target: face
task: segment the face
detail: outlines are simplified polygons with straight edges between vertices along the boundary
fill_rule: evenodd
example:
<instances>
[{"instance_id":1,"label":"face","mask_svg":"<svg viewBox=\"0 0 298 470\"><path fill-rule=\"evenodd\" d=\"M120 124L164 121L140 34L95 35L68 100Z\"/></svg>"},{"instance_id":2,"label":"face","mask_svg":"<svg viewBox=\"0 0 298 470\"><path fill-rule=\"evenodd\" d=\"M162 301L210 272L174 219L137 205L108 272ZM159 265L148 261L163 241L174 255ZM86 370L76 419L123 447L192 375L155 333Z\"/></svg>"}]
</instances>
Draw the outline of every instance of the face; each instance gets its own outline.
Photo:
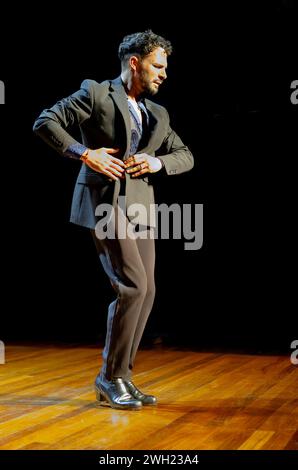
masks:
<instances>
[{"instance_id":1,"label":"face","mask_svg":"<svg viewBox=\"0 0 298 470\"><path fill-rule=\"evenodd\" d=\"M167 77L166 73L167 63L167 55L163 48L159 47L155 49L148 55L141 60L137 60L136 66L135 77L136 83L141 93L151 95L155 95L158 91L160 86Z\"/></svg>"}]
</instances>

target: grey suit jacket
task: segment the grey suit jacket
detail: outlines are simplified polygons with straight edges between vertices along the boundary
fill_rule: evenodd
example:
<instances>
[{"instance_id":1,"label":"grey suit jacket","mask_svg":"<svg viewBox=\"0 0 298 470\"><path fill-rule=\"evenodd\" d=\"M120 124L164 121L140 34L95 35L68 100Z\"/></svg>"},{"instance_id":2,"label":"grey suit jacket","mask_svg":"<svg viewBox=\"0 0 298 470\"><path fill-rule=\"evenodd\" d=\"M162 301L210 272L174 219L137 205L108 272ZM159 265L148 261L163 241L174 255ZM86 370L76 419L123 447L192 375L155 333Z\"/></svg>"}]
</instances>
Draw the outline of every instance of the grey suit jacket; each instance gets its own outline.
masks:
<instances>
[{"instance_id":1,"label":"grey suit jacket","mask_svg":"<svg viewBox=\"0 0 298 470\"><path fill-rule=\"evenodd\" d=\"M33 129L40 137L61 154L65 155L69 147L79 143L69 133L73 126L79 126L81 133L83 145L91 149L105 147L121 149L116 158L126 159L129 155L131 134L130 125L130 118L127 101L127 96L120 77L114 80L98 83L92 80L84 80L79 91L56 103L52 108L44 110L34 123ZM149 136L147 144L144 148L138 150L138 153L146 153L160 158L164 164L165 170L168 175L180 174L189 170L193 167L193 155L170 126L168 113L165 108L145 98L145 103L149 116ZM95 216L95 209L99 204L106 203L115 206L120 189L120 181L112 181L104 175L94 171L83 163L75 185L72 203L70 221L83 226L94 229L99 217ZM126 173L126 201L128 206L134 203L144 204L148 215L150 204L154 204L154 193L153 188L154 174L133 179L130 175ZM141 216L137 222L146 225L150 225L149 219Z\"/></svg>"}]
</instances>

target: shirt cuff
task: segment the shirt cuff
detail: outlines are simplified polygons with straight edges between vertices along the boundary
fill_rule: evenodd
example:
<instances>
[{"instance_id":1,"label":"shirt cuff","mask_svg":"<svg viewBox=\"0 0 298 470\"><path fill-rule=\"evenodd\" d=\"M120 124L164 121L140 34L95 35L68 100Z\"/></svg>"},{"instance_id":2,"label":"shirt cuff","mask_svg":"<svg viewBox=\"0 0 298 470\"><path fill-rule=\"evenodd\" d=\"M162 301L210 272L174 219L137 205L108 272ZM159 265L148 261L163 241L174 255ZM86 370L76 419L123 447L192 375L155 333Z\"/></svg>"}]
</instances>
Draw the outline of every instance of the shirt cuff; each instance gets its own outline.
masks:
<instances>
[{"instance_id":1,"label":"shirt cuff","mask_svg":"<svg viewBox=\"0 0 298 470\"><path fill-rule=\"evenodd\" d=\"M160 162L161 162L162 166L162 168L161 169L165 167L165 164L163 160L157 157Z\"/></svg>"},{"instance_id":2,"label":"shirt cuff","mask_svg":"<svg viewBox=\"0 0 298 470\"><path fill-rule=\"evenodd\" d=\"M79 160L81 156L87 149L87 147L79 143L77 143L69 146L64 153L64 156L75 159Z\"/></svg>"}]
</instances>

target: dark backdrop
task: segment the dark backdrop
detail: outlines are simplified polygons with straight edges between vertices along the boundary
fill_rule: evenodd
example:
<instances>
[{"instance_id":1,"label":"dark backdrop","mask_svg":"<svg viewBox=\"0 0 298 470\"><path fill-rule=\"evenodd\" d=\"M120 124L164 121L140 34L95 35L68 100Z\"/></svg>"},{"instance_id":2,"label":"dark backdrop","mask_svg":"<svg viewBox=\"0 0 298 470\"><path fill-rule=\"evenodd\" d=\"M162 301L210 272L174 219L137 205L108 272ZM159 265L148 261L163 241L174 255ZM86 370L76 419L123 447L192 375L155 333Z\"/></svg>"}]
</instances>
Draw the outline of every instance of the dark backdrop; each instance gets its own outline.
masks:
<instances>
[{"instance_id":1,"label":"dark backdrop","mask_svg":"<svg viewBox=\"0 0 298 470\"><path fill-rule=\"evenodd\" d=\"M1 80L5 82L7 104L0 106L2 174L2 216L3 302L0 338L5 341L15 339L54 340L98 340L104 336L107 305L113 297L113 292L99 265L88 231L68 223L71 198L79 163L62 158L32 134L32 125L41 110L78 89L83 78L91 78L100 81L120 75L116 48L125 34L149 28L173 41L174 53L169 60L168 80L155 99L168 108L174 128L193 152L196 164L192 172L163 180L157 189L157 202L204 203L204 245L199 251L185 251L181 240L158 240L156 274L158 290L155 306L146 329L145 342L160 338L174 345L244 347L256 350L287 350L295 337L293 292L295 287L295 181L294 162L297 157L297 107L290 103L290 83L298 78L295 37L296 12L291 1L271 2L218 2L198 3L196 11L185 4L161 12L159 5L148 4L146 14L136 9L129 13L116 5L104 8L86 5L68 11L64 18L53 6L46 4L28 21L22 22L2 38ZM18 10L18 18L28 13Z\"/></svg>"}]
</instances>

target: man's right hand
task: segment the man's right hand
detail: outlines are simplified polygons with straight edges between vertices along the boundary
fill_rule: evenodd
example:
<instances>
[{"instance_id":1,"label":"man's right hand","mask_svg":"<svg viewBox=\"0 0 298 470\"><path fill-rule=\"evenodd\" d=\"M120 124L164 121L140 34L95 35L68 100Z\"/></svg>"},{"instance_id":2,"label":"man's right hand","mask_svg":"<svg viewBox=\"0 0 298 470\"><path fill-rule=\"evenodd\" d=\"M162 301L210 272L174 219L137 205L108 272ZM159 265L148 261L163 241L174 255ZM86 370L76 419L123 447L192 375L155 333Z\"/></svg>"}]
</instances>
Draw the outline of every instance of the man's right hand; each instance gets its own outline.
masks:
<instances>
[{"instance_id":1,"label":"man's right hand","mask_svg":"<svg viewBox=\"0 0 298 470\"><path fill-rule=\"evenodd\" d=\"M125 178L125 166L123 161L113 156L113 154L117 153L120 149L107 148L103 147L98 149L94 150L89 149L87 155L82 158L85 164L89 166L93 170L97 172L101 173L116 181L120 178Z\"/></svg>"}]
</instances>

